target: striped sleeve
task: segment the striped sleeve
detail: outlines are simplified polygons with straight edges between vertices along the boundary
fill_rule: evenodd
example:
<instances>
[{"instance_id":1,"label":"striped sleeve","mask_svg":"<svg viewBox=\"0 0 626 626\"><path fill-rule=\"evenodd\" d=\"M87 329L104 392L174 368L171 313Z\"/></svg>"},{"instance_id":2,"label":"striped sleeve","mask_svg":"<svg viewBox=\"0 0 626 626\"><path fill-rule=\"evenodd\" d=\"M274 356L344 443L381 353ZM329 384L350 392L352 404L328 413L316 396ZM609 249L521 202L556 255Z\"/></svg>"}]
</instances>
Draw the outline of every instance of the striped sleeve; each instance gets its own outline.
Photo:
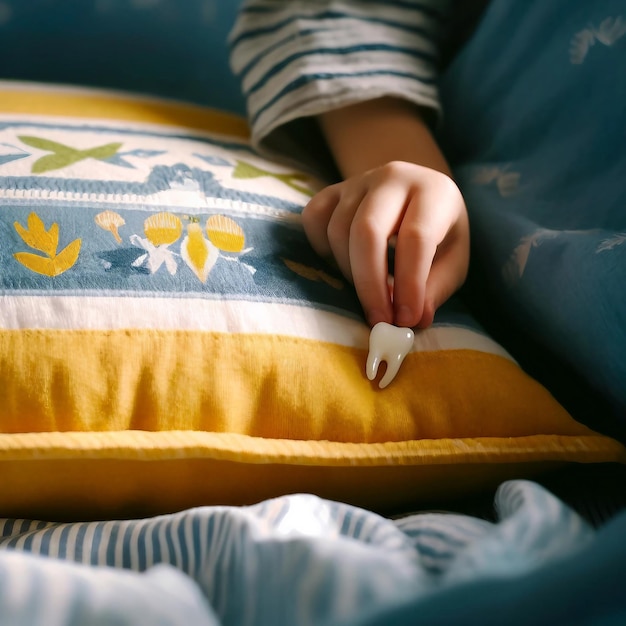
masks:
<instances>
[{"instance_id":1,"label":"striped sleeve","mask_svg":"<svg viewBox=\"0 0 626 626\"><path fill-rule=\"evenodd\" d=\"M438 111L439 105L437 87L438 41L449 2L444 0L249 0L243 6L229 38L232 69L239 78L246 98L254 146L270 156L291 156L306 164L306 154L298 153L297 146L308 146L305 131L312 131L311 117L329 110L383 96L395 96L411 101L418 105Z\"/></svg>"}]
</instances>

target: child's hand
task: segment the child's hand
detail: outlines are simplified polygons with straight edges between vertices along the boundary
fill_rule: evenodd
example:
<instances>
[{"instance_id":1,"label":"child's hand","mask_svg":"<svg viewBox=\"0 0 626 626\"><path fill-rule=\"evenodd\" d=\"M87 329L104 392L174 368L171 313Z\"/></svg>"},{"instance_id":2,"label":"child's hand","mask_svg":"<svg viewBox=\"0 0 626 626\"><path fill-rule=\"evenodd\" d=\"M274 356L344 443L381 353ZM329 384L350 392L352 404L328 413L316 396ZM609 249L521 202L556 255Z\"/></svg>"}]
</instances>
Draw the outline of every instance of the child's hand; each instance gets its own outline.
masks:
<instances>
[{"instance_id":1,"label":"child's hand","mask_svg":"<svg viewBox=\"0 0 626 626\"><path fill-rule=\"evenodd\" d=\"M406 162L394 161L324 189L314 196L303 211L304 229L313 247L321 256L334 258L343 274L353 282L370 326L382 321L405 327L426 327L432 323L436 309L460 287L466 278L469 261L469 227L465 203L457 186L448 176L435 170ZM390 292L388 276L388 244L396 236L393 288Z\"/></svg>"}]
</instances>

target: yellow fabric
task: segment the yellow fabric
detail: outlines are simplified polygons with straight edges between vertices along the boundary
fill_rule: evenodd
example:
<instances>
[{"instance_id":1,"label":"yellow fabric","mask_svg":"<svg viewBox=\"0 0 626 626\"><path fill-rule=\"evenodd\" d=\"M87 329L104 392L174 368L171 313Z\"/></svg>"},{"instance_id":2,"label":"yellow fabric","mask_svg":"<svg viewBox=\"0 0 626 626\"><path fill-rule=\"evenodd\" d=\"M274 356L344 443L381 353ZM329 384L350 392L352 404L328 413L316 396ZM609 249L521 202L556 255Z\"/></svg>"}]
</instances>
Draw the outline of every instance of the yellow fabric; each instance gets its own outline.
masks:
<instances>
[{"instance_id":1,"label":"yellow fabric","mask_svg":"<svg viewBox=\"0 0 626 626\"><path fill-rule=\"evenodd\" d=\"M441 439L378 444L353 444L329 442L260 439L237 435L182 431L153 433L130 431L101 433L39 433L19 435L0 435L0 464L3 488L0 492L0 510L4 515L20 517L26 510L31 517L51 519L75 519L149 515L204 504L248 504L285 493L310 492L385 512L403 509L426 501L465 496L479 489L492 488L504 480L520 476L531 477L574 458L583 463L626 461L624 447L610 439L594 435L573 437L545 435L513 438Z\"/></svg>"},{"instance_id":2,"label":"yellow fabric","mask_svg":"<svg viewBox=\"0 0 626 626\"><path fill-rule=\"evenodd\" d=\"M4 388L2 431L7 433L54 431L193 430L232 433L268 438L367 443L451 437L522 437L544 432L586 437L592 432L571 419L547 391L506 358L464 349L409 354L393 384L382 392L363 375L367 352L333 344L284 336L184 331L125 330L117 331L27 330L0 331L0 380L12 382ZM448 381L455 381L453 392Z\"/></svg>"},{"instance_id":3,"label":"yellow fabric","mask_svg":"<svg viewBox=\"0 0 626 626\"><path fill-rule=\"evenodd\" d=\"M532 475L562 462L626 462L626 449L620 444L573 421L542 387L506 358L467 350L409 354L395 383L382 393L362 375L366 352L337 345L289 337L185 331L0 331L0 379L13 381L2 389L2 431L0 435L0 510L6 515L65 518L150 514L204 504L242 504L290 492L308 491L383 511L434 498L452 497L495 485L508 478ZM464 388L447 391L448 380L463 381Z\"/></svg>"},{"instance_id":4,"label":"yellow fabric","mask_svg":"<svg viewBox=\"0 0 626 626\"><path fill-rule=\"evenodd\" d=\"M191 128L233 136L246 139L250 134L246 121L237 115L180 102L159 100L143 97L129 97L111 92L89 92L82 90L48 90L40 88L36 91L17 87L13 89L0 89L0 112L13 114L24 113L80 118L99 118Z\"/></svg>"}]
</instances>

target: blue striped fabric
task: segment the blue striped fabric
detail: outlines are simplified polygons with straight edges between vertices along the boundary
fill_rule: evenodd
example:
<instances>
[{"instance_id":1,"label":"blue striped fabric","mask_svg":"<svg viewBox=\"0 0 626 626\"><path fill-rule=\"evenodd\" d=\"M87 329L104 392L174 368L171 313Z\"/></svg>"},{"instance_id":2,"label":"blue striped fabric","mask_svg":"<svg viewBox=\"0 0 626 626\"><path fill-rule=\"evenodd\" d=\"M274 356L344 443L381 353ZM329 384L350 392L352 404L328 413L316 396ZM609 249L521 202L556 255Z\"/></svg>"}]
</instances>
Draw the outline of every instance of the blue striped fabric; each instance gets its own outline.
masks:
<instances>
[{"instance_id":1,"label":"blue striped fabric","mask_svg":"<svg viewBox=\"0 0 626 626\"><path fill-rule=\"evenodd\" d=\"M82 567L62 561L51 561L19 553L0 553L0 622L5 626L128 626L140 624L166 626L173 625L216 626L219 621L197 586L188 578L172 567L159 566L140 576L133 573L103 568L95 569Z\"/></svg>"},{"instance_id":2,"label":"blue striped fabric","mask_svg":"<svg viewBox=\"0 0 626 626\"><path fill-rule=\"evenodd\" d=\"M247 96L249 97L261 89L276 73L281 71L292 63L303 57L311 55L347 55L355 53L369 53L382 51L411 56L417 59L423 59L431 63L436 61L431 53L409 47L394 46L382 43L378 43L366 44L363 43L351 46L323 48L297 52L283 59L275 65L267 69L265 73L252 85L247 89ZM335 78L345 78L347 74L337 72L329 74ZM244 77L255 65L249 65L241 72ZM424 76L423 80L433 82L433 76ZM364 73L356 73L355 76L362 76Z\"/></svg>"},{"instance_id":3,"label":"blue striped fabric","mask_svg":"<svg viewBox=\"0 0 626 626\"><path fill-rule=\"evenodd\" d=\"M148 519L62 524L23 520L0 520L0 612L2 624L61 624L100 623L281 625L330 624L362 624L377 613L473 581L501 576L520 576L579 551L594 540L594 531L575 513L541 487L533 482L513 481L502 485L496 495L497 523L455 514L423 513L390 520L361 509L303 494L282 497L247 507L205 507Z\"/></svg>"},{"instance_id":4,"label":"blue striped fabric","mask_svg":"<svg viewBox=\"0 0 626 626\"><path fill-rule=\"evenodd\" d=\"M310 97L306 95L300 100L296 99L296 95L300 88L310 84L314 80L316 85L329 81L345 80L347 83L358 82L362 80L374 80L378 77L391 78L395 79L399 82L405 81L420 81L425 85L434 83L434 77L420 77L414 72L405 72L386 69L383 70L345 73L336 71L303 75L298 77L287 84L254 113L250 122L254 126L265 113L275 105L284 102L285 98L293 97L294 101L290 106L297 110L307 105ZM249 96L254 97L254 91L250 91Z\"/></svg>"},{"instance_id":5,"label":"blue striped fabric","mask_svg":"<svg viewBox=\"0 0 626 626\"><path fill-rule=\"evenodd\" d=\"M270 154L284 156L280 135L271 132L292 120L305 118L342 104L349 104L384 95L396 94L423 106L438 110L439 106L436 84L437 44L447 11L448 1L424 0L390 2L347 0L316 2L301 0L272 1L250 0L243 7L230 36L231 66L241 81L252 126L253 145ZM308 164L306 144L296 158Z\"/></svg>"}]
</instances>

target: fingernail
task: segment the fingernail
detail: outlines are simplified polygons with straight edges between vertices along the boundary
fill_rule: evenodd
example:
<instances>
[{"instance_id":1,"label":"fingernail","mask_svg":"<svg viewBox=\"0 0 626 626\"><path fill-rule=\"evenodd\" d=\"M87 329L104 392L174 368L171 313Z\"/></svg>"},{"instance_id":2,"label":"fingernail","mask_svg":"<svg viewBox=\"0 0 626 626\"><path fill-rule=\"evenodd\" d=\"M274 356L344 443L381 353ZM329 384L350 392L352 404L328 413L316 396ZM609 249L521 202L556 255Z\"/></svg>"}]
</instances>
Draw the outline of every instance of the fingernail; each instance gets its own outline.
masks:
<instances>
[{"instance_id":1,"label":"fingernail","mask_svg":"<svg viewBox=\"0 0 626 626\"><path fill-rule=\"evenodd\" d=\"M396 313L396 317L395 321L398 326L404 326L409 327L413 325L414 321L414 316L412 310L407 305L403 305L398 308Z\"/></svg>"}]
</instances>

